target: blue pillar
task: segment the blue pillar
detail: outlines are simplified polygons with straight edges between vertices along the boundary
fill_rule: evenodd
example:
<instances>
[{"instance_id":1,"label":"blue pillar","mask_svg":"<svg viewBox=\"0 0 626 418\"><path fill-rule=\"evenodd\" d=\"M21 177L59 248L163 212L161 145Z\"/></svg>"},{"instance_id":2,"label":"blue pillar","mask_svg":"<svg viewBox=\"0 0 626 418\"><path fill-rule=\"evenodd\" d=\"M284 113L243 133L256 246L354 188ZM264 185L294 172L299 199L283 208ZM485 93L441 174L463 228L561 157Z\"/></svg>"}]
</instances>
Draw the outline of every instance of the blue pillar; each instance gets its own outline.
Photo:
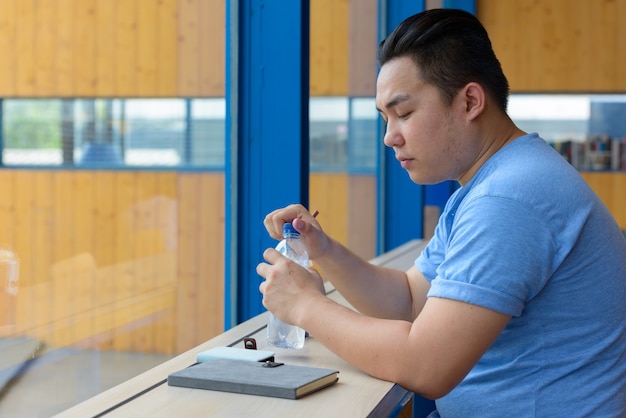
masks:
<instances>
[{"instance_id":1,"label":"blue pillar","mask_svg":"<svg viewBox=\"0 0 626 418\"><path fill-rule=\"evenodd\" d=\"M461 9L473 14L477 13L476 12L476 0L443 0L443 8L450 8Z\"/></svg>"},{"instance_id":2,"label":"blue pillar","mask_svg":"<svg viewBox=\"0 0 626 418\"><path fill-rule=\"evenodd\" d=\"M412 239L423 237L423 187L412 182L407 173L399 164L395 157L393 149L384 146L382 140L384 133L384 129L379 118L380 146L379 152L378 197L378 253L388 251ZM379 40L383 39L403 20L407 17L424 10L424 1L388 0L379 0Z\"/></svg>"},{"instance_id":3,"label":"blue pillar","mask_svg":"<svg viewBox=\"0 0 626 418\"><path fill-rule=\"evenodd\" d=\"M225 174L226 178L225 325L228 328L264 311L258 289L260 279L255 270L265 249L277 245L268 235L262 223L266 214L279 207L298 202L308 206L309 143L308 136L309 66L309 0L280 2L259 0L228 0L226 10L226 157Z\"/></svg>"}]
</instances>

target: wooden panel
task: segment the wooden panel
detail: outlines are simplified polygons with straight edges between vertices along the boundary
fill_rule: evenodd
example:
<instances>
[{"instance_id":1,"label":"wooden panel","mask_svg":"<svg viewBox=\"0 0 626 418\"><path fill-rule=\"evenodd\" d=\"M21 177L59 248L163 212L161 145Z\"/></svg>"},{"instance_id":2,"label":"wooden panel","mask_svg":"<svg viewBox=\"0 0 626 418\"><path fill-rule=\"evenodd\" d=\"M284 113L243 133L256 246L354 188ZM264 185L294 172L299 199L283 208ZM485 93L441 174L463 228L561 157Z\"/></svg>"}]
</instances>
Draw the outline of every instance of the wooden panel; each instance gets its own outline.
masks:
<instances>
[{"instance_id":1,"label":"wooden panel","mask_svg":"<svg viewBox=\"0 0 626 418\"><path fill-rule=\"evenodd\" d=\"M140 96L147 96L154 95L158 90L157 72L158 62L158 47L157 43L159 39L158 34L159 14L157 2L149 1L138 1L137 6L137 59L135 72L137 77L137 94Z\"/></svg>"},{"instance_id":2,"label":"wooden panel","mask_svg":"<svg viewBox=\"0 0 626 418\"><path fill-rule=\"evenodd\" d=\"M583 0L573 3L568 0L554 0L547 2L536 0L512 0L504 2L493 0L477 0L477 14L489 33L495 50L509 79L512 91L521 92L561 91L566 92L579 92L626 91L626 73L622 70L626 53L626 29L622 23L626 17L626 0Z\"/></svg>"},{"instance_id":3,"label":"wooden panel","mask_svg":"<svg viewBox=\"0 0 626 418\"><path fill-rule=\"evenodd\" d=\"M194 346L197 332L200 331L197 323L199 319L196 315L197 293L199 289L198 271L196 267L197 260L200 255L200 249L197 244L198 218L198 200L200 188L198 175L186 173L179 176L178 183L179 194L178 207L179 212L178 227L178 288L176 317L180 319L177 331L176 346L177 352L181 352Z\"/></svg>"},{"instance_id":4,"label":"wooden panel","mask_svg":"<svg viewBox=\"0 0 626 418\"><path fill-rule=\"evenodd\" d=\"M348 180L349 188L349 195L348 232L348 245L351 250L364 259L371 259L376 255L377 251L376 243L377 223L377 178L373 175L351 175Z\"/></svg>"},{"instance_id":5,"label":"wooden panel","mask_svg":"<svg viewBox=\"0 0 626 418\"><path fill-rule=\"evenodd\" d=\"M128 300L134 292L135 282L135 245L136 236L130 232L134 229L133 207L136 192L135 173L131 172L116 172L114 186L116 195L115 206L116 217L113 226L115 233L115 260L123 266L117 273L121 280L121 284L117 290L117 300L121 301ZM128 328L116 327L113 334L113 345L116 350L130 350L132 346L132 336ZM116 323L123 323L125 316L123 310L116 310L115 317Z\"/></svg>"},{"instance_id":6,"label":"wooden panel","mask_svg":"<svg viewBox=\"0 0 626 418\"><path fill-rule=\"evenodd\" d=\"M31 324L44 324L53 314L54 304L39 302L51 296L45 289L44 284L48 281L52 262L52 246L51 237L54 227L52 223L53 215L54 176L41 171L32 173L30 177L31 185L32 210L29 221L32 234L27 238L30 252L23 254L20 258L21 267L29 266L27 270L20 267L20 279L28 280L28 286L24 290L30 290L31 296L30 301L36 303L30 306ZM32 275L31 281L24 275L28 270ZM46 328L47 333L53 332Z\"/></svg>"},{"instance_id":7,"label":"wooden panel","mask_svg":"<svg viewBox=\"0 0 626 418\"><path fill-rule=\"evenodd\" d=\"M179 41L178 46L178 96L190 96L196 94L200 91L200 35L202 22L199 20L201 15L201 0L179 0L178 24L179 32L178 37Z\"/></svg>"},{"instance_id":8,"label":"wooden panel","mask_svg":"<svg viewBox=\"0 0 626 418\"><path fill-rule=\"evenodd\" d=\"M199 320L196 339L196 343L200 343L221 333L224 327L224 276L225 272L224 245L225 241L224 222L225 216L223 200L225 195L224 184L224 177L220 175L201 176L199 195L199 221L198 238L195 244L199 251L198 256L198 269L197 294L198 300L196 316Z\"/></svg>"},{"instance_id":9,"label":"wooden panel","mask_svg":"<svg viewBox=\"0 0 626 418\"><path fill-rule=\"evenodd\" d=\"M55 54L57 49L56 22L56 8L54 2L48 1L36 2L35 15L35 44L34 48L35 54L35 95L44 97L53 95L55 91L56 79L54 71L55 63Z\"/></svg>"},{"instance_id":10,"label":"wooden panel","mask_svg":"<svg viewBox=\"0 0 626 418\"><path fill-rule=\"evenodd\" d=\"M220 333L223 327L224 269L224 175L220 173L186 173L164 172L0 170L0 176L7 199L0 203L0 239L13 246L20 257L20 290L11 307L0 311L0 336L28 335L39 339L50 348L71 344L78 347L170 353L181 350Z\"/></svg>"},{"instance_id":11,"label":"wooden panel","mask_svg":"<svg viewBox=\"0 0 626 418\"><path fill-rule=\"evenodd\" d=\"M178 244L177 239L178 220L177 203L177 173L157 173L158 195L155 198L156 213L155 226L160 231L165 254L169 254L173 262L165 264L162 263L156 266L157 271L156 278L159 286L163 283L173 282L175 290L177 290L177 269L178 255L177 248ZM175 348L176 334L176 310L174 309L177 297L175 292L173 305L159 317L154 319L154 350L158 352L172 353L176 352Z\"/></svg>"},{"instance_id":12,"label":"wooden panel","mask_svg":"<svg viewBox=\"0 0 626 418\"><path fill-rule=\"evenodd\" d=\"M16 43L16 0L0 0L0 10L3 10L0 14L0 51L4 51L4 57L0 61L0 94L4 96L11 96L15 94L16 88L16 76L15 59L10 59L10 55L16 53L10 51L15 51Z\"/></svg>"},{"instance_id":13,"label":"wooden panel","mask_svg":"<svg viewBox=\"0 0 626 418\"><path fill-rule=\"evenodd\" d=\"M348 71L349 89L348 94L353 97L375 96L375 84L377 72L376 53L378 20L377 11L377 0L349 0L349 34L348 45L349 55Z\"/></svg>"},{"instance_id":14,"label":"wooden panel","mask_svg":"<svg viewBox=\"0 0 626 418\"><path fill-rule=\"evenodd\" d=\"M92 97L96 95L96 25L96 0L82 0L74 3L75 11L75 34L76 38L74 54L76 58L74 62L74 76L76 80L75 89L76 96L83 96Z\"/></svg>"},{"instance_id":15,"label":"wooden panel","mask_svg":"<svg viewBox=\"0 0 626 418\"><path fill-rule=\"evenodd\" d=\"M326 232L338 241L345 245L348 245L348 222L347 218L349 213L349 187L348 175L345 173L311 173L309 186L310 190L310 210L320 210L319 221Z\"/></svg>"},{"instance_id":16,"label":"wooden panel","mask_svg":"<svg viewBox=\"0 0 626 418\"><path fill-rule=\"evenodd\" d=\"M616 220L621 229L626 230L626 172L615 173L605 172L582 172L583 177L602 200L608 208Z\"/></svg>"},{"instance_id":17,"label":"wooden panel","mask_svg":"<svg viewBox=\"0 0 626 418\"><path fill-rule=\"evenodd\" d=\"M368 259L376 255L376 178L372 175L349 175L345 173L317 173L310 174L310 210L320 210L319 221L324 231L362 257Z\"/></svg>"},{"instance_id":18,"label":"wooden panel","mask_svg":"<svg viewBox=\"0 0 626 418\"><path fill-rule=\"evenodd\" d=\"M313 0L310 6L310 95L315 96L346 96L348 91L348 0ZM370 51L374 54L374 45Z\"/></svg>"},{"instance_id":19,"label":"wooden panel","mask_svg":"<svg viewBox=\"0 0 626 418\"><path fill-rule=\"evenodd\" d=\"M55 229L52 239L54 243L53 264L49 266L52 279L56 271L65 266L66 272L62 276L61 280L67 280L67 284L57 286L56 291L50 291L53 295L52 300L53 305L52 316L54 318L63 316L68 306L72 306L77 292L73 282L75 278L77 271L81 271L76 264L70 264L67 260L75 260L76 251L74 245L74 231L77 226L75 207L73 203L77 197L74 186L74 173L69 171L55 172L54 195L54 221ZM48 338L58 342L67 341L74 341L71 327L65 328L53 327ZM29 332L30 335L41 338L41 336ZM88 255L83 254L83 258Z\"/></svg>"},{"instance_id":20,"label":"wooden panel","mask_svg":"<svg viewBox=\"0 0 626 418\"><path fill-rule=\"evenodd\" d=\"M138 288L146 285L151 289L155 287L157 281L155 277L157 273L156 264L143 262L148 255L163 253L162 242L159 242L160 234L156 228L157 206L157 187L156 176L152 175L148 176L136 175L135 202L133 210L134 223L135 247L134 251L135 257L135 294L139 293ZM147 352L153 351L153 336L155 332L149 321L133 331L132 351Z\"/></svg>"},{"instance_id":21,"label":"wooden panel","mask_svg":"<svg viewBox=\"0 0 626 418\"><path fill-rule=\"evenodd\" d=\"M225 19L225 3L221 0L166 0L154 1L132 0L58 0L36 1L0 0L0 46L5 54L0 64L0 97L199 97L220 97L224 95Z\"/></svg>"},{"instance_id":22,"label":"wooden panel","mask_svg":"<svg viewBox=\"0 0 626 418\"><path fill-rule=\"evenodd\" d=\"M157 52L158 80L157 91L151 94L158 96L176 96L177 92L177 65L178 29L177 12L178 0L163 0L157 3L158 11L158 48ZM222 59L221 63L223 67L224 62Z\"/></svg>"},{"instance_id":23,"label":"wooden panel","mask_svg":"<svg viewBox=\"0 0 626 418\"><path fill-rule=\"evenodd\" d=\"M96 4L96 8L94 17L95 23L94 27L95 37L94 45L95 53L95 61L94 88L96 96L112 96L116 95L115 70L117 66L117 52L115 46L116 33L117 5L118 1L109 0L105 2L100 1Z\"/></svg>"},{"instance_id":24,"label":"wooden panel","mask_svg":"<svg viewBox=\"0 0 626 418\"><path fill-rule=\"evenodd\" d=\"M136 95L136 83L137 79L136 68L137 46L136 40L137 34L136 16L137 10L137 0L118 0L117 5L116 31L115 46L117 53L117 60L115 68L115 83L117 95L122 97Z\"/></svg>"},{"instance_id":25,"label":"wooden panel","mask_svg":"<svg viewBox=\"0 0 626 418\"><path fill-rule=\"evenodd\" d=\"M54 85L56 95L62 97L73 97L75 93L75 82L74 63L76 59L74 52L76 47L76 40L74 32L75 24L75 15L74 0L57 0L55 5L56 9L56 38L57 36L56 49L54 52L54 71L56 78L55 87Z\"/></svg>"},{"instance_id":26,"label":"wooden panel","mask_svg":"<svg viewBox=\"0 0 626 418\"><path fill-rule=\"evenodd\" d=\"M16 319L18 326L22 324L29 327L37 322L37 317L46 312L39 312L40 304L38 304L38 300L24 291L30 287L35 287L33 271L33 259L31 243L31 238L33 233L31 221L34 197L33 193L34 189L34 173L30 172L18 172L14 178L14 211L15 215L14 219L15 225L14 248L20 258L19 274L20 288L20 293L18 293L16 311Z\"/></svg>"},{"instance_id":27,"label":"wooden panel","mask_svg":"<svg viewBox=\"0 0 626 418\"><path fill-rule=\"evenodd\" d=\"M205 0L200 3L200 19L201 23L199 29L199 49L198 53L199 59L199 88L195 95L208 96L215 96L220 97L225 95L225 29L225 2L221 0Z\"/></svg>"},{"instance_id":28,"label":"wooden panel","mask_svg":"<svg viewBox=\"0 0 626 418\"><path fill-rule=\"evenodd\" d=\"M34 26L35 22L33 18L34 14L34 2L26 1L16 1L16 24L15 28L16 32L15 39L15 43L12 49L13 54L9 55L9 59L12 59L15 70L16 83L15 90L15 95L31 97L35 94L35 73Z\"/></svg>"},{"instance_id":29,"label":"wooden panel","mask_svg":"<svg viewBox=\"0 0 626 418\"><path fill-rule=\"evenodd\" d=\"M12 171L0 170L0 182L3 188L3 199L0 199L0 248L13 251L15 246L14 241L15 218L14 209L15 195L14 184L14 176ZM9 335L15 332L16 318L16 309L17 297L19 290L17 295L13 295L5 291L7 285L4 275L0 277L0 336L5 335Z\"/></svg>"},{"instance_id":30,"label":"wooden panel","mask_svg":"<svg viewBox=\"0 0 626 418\"><path fill-rule=\"evenodd\" d=\"M115 224L116 217L115 208L116 197L115 190L115 180L116 172L106 171L94 175L94 188L93 209L94 225L93 258L99 268L114 265L116 261L114 256L115 246L115 228L111 227ZM103 268L99 277L93 276L93 285L95 296L93 306L101 306L103 297L117 291L112 285L118 278L113 276L111 269ZM94 318L92 331L106 329L110 321L106 316L101 315ZM111 338L97 340L94 344L102 349L113 349ZM87 337L77 338L81 340Z\"/></svg>"},{"instance_id":31,"label":"wooden panel","mask_svg":"<svg viewBox=\"0 0 626 418\"><path fill-rule=\"evenodd\" d=\"M7 170L0 170L0 185L2 183L3 199L0 199L0 243L15 247L15 231L16 227L15 222L15 203L16 199L15 180L15 171Z\"/></svg>"}]
</instances>

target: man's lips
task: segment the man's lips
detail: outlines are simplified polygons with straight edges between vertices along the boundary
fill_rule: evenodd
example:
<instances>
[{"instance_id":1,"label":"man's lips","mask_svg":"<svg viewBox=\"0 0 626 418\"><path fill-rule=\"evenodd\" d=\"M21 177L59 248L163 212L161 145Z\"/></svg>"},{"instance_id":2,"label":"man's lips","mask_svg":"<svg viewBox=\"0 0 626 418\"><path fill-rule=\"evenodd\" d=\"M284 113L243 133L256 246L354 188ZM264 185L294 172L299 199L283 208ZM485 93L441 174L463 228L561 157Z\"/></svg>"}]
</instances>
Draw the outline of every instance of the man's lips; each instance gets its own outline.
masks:
<instances>
[{"instance_id":1,"label":"man's lips","mask_svg":"<svg viewBox=\"0 0 626 418\"><path fill-rule=\"evenodd\" d=\"M406 157L398 156L395 158L399 161L402 168L406 168L409 165L412 160L412 159Z\"/></svg>"}]
</instances>

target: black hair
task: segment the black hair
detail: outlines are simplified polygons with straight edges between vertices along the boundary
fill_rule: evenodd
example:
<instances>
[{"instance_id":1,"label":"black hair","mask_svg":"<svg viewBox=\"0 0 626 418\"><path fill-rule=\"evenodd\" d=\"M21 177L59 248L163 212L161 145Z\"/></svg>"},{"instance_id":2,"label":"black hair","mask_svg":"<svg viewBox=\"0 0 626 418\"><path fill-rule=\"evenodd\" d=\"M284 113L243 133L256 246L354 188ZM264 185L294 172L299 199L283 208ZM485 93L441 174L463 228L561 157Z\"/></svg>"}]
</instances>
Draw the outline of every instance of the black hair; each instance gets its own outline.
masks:
<instances>
[{"instance_id":1,"label":"black hair","mask_svg":"<svg viewBox=\"0 0 626 418\"><path fill-rule=\"evenodd\" d=\"M400 23L387 38L378 45L377 58L380 67L392 59L408 56L413 59L419 70L419 74L424 81L437 87L446 103L451 104L458 91L470 82L476 82L481 85L503 111L506 112L510 87L494 52L486 30L475 16L462 10L452 9L431 9L412 16Z\"/></svg>"}]
</instances>

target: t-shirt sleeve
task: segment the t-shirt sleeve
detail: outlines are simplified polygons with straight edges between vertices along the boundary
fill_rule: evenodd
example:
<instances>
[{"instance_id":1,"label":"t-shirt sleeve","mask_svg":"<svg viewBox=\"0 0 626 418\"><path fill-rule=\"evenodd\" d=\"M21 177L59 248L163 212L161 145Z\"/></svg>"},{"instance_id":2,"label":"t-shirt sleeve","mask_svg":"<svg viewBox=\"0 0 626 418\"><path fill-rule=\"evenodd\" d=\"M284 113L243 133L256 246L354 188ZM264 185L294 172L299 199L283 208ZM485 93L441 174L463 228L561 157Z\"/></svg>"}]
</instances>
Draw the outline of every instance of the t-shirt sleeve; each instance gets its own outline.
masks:
<instances>
[{"instance_id":1,"label":"t-shirt sleeve","mask_svg":"<svg viewBox=\"0 0 626 418\"><path fill-rule=\"evenodd\" d=\"M539 293L552 273L552 261L555 250L553 235L544 217L536 211L514 200L499 197L483 196L468 202L463 202L455 214L449 214L441 220L431 241L415 262L417 267L431 283L428 296L447 298L474 304L513 316L520 316L527 301Z\"/></svg>"}]
</instances>

